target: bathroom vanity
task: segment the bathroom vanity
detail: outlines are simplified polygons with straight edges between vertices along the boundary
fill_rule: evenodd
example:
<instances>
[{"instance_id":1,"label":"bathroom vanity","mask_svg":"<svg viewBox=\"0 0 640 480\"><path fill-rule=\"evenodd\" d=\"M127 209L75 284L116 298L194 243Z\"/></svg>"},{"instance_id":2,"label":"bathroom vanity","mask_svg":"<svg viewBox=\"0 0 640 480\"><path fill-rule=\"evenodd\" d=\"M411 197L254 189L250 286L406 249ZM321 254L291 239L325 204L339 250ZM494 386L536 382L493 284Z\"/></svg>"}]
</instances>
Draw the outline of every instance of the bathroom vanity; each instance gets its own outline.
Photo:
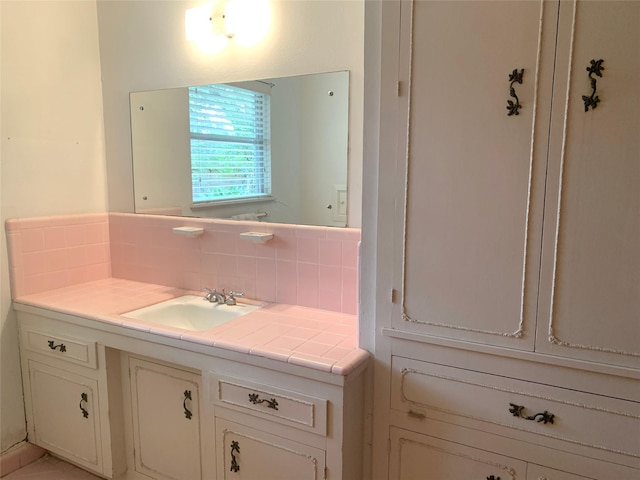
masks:
<instances>
[{"instance_id":1,"label":"bathroom vanity","mask_svg":"<svg viewBox=\"0 0 640 480\"><path fill-rule=\"evenodd\" d=\"M21 297L13 301L18 317L29 441L106 478L138 479L251 479L256 478L303 479L351 479L362 478L363 395L368 353L355 347L356 316L302 307L272 304L204 332L155 325L119 315L125 312L187 293L178 289L125 280L107 279ZM327 351L315 357L301 351L308 335L320 340L316 346Z\"/></svg>"}]
</instances>

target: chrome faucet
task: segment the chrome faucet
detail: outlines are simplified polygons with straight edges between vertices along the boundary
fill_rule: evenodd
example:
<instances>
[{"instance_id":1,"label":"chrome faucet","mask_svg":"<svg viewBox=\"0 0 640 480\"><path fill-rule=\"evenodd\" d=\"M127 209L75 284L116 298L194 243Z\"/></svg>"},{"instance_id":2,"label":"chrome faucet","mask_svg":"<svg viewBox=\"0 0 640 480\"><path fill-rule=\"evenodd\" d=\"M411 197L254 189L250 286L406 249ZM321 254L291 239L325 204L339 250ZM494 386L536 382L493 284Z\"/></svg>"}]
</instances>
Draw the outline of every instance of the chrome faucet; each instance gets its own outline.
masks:
<instances>
[{"instance_id":1,"label":"chrome faucet","mask_svg":"<svg viewBox=\"0 0 640 480\"><path fill-rule=\"evenodd\" d=\"M205 288L204 290L208 293L204 296L204 300L208 301L211 303L215 303L224 304L228 301L224 289L223 289L221 293L214 289Z\"/></svg>"},{"instance_id":2,"label":"chrome faucet","mask_svg":"<svg viewBox=\"0 0 640 480\"><path fill-rule=\"evenodd\" d=\"M245 293L239 292L230 291L228 297L223 288L221 293L214 289L205 288L204 291L208 293L202 298L211 303L224 304L232 306L237 304L236 298L243 297Z\"/></svg>"}]
</instances>

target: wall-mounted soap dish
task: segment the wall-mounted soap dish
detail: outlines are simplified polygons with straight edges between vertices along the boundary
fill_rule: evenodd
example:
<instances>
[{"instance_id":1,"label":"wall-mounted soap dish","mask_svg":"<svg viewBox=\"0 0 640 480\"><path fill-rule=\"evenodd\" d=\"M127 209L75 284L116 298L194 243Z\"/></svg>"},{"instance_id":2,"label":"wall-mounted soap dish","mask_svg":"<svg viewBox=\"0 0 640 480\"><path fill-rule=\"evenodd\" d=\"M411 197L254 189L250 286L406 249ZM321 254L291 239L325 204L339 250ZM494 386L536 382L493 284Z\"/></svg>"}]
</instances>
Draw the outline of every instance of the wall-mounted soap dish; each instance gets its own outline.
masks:
<instances>
[{"instance_id":1,"label":"wall-mounted soap dish","mask_svg":"<svg viewBox=\"0 0 640 480\"><path fill-rule=\"evenodd\" d=\"M192 237L199 237L204 233L204 229L201 227L190 227L184 226L182 227L175 227L172 229L173 233L187 236Z\"/></svg>"},{"instance_id":2,"label":"wall-mounted soap dish","mask_svg":"<svg viewBox=\"0 0 640 480\"><path fill-rule=\"evenodd\" d=\"M270 240L275 236L271 233L257 232L246 232L240 234L240 239L251 241L255 243L265 243Z\"/></svg>"}]
</instances>

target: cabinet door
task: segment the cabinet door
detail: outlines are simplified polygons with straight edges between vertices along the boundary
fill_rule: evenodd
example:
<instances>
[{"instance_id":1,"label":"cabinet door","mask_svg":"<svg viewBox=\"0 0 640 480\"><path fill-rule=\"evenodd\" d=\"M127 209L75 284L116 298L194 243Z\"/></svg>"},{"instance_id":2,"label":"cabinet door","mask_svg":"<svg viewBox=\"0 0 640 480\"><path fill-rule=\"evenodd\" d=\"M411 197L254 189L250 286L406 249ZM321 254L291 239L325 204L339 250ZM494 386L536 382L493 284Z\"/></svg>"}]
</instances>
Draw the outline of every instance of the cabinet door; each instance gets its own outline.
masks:
<instances>
[{"instance_id":1,"label":"cabinet door","mask_svg":"<svg viewBox=\"0 0 640 480\"><path fill-rule=\"evenodd\" d=\"M325 478L325 451L288 439L253 429L240 424L217 418L216 423L217 479L242 480L271 479L284 480L319 480ZM274 432L278 431L278 426L274 424Z\"/></svg>"},{"instance_id":2,"label":"cabinet door","mask_svg":"<svg viewBox=\"0 0 640 480\"><path fill-rule=\"evenodd\" d=\"M607 2L579 1L561 3L548 181L545 219L538 342L535 348L541 352L640 368L640 253L640 109L640 1L615 1ZM583 97L589 98L600 98L596 108L585 104ZM594 62L594 73L587 72Z\"/></svg>"},{"instance_id":3,"label":"cabinet door","mask_svg":"<svg viewBox=\"0 0 640 480\"><path fill-rule=\"evenodd\" d=\"M586 477L573 474L537 465L529 464L527 472L527 480L590 480L590 477Z\"/></svg>"},{"instance_id":4,"label":"cabinet door","mask_svg":"<svg viewBox=\"0 0 640 480\"><path fill-rule=\"evenodd\" d=\"M534 340L540 242L557 4L543 1L417 1L401 3L412 20L402 27L403 51L410 51L408 66L410 89L408 106L406 222L404 226L403 279L402 313L394 315L394 328L532 350Z\"/></svg>"},{"instance_id":5,"label":"cabinet door","mask_svg":"<svg viewBox=\"0 0 640 480\"><path fill-rule=\"evenodd\" d=\"M196 374L130 357L130 370L135 466L135 470L156 479L192 480L201 478L199 410L199 378Z\"/></svg>"},{"instance_id":6,"label":"cabinet door","mask_svg":"<svg viewBox=\"0 0 640 480\"><path fill-rule=\"evenodd\" d=\"M483 480L491 478L495 480L509 480L524 479L527 471L525 462L489 452L392 427L391 432L391 447L389 480L422 480L427 479L450 480L470 479Z\"/></svg>"},{"instance_id":7,"label":"cabinet door","mask_svg":"<svg viewBox=\"0 0 640 480\"><path fill-rule=\"evenodd\" d=\"M101 452L101 434L99 418L98 391L97 381L28 359L29 378L31 391L31 404L35 436L34 443L61 456L87 468L102 473L103 463Z\"/></svg>"}]
</instances>

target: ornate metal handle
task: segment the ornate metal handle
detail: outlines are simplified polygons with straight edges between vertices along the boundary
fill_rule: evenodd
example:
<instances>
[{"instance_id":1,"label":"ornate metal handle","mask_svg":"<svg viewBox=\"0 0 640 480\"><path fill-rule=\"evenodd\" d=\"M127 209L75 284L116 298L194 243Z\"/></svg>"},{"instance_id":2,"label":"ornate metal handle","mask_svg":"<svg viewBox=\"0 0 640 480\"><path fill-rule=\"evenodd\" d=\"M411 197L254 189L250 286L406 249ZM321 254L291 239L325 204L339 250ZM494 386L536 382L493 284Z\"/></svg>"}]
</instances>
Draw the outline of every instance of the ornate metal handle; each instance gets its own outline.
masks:
<instances>
[{"instance_id":1,"label":"ornate metal handle","mask_svg":"<svg viewBox=\"0 0 640 480\"><path fill-rule=\"evenodd\" d=\"M491 476L488 476L486 480L500 480L500 476L496 477L493 475L489 475Z\"/></svg>"},{"instance_id":2,"label":"ornate metal handle","mask_svg":"<svg viewBox=\"0 0 640 480\"><path fill-rule=\"evenodd\" d=\"M423 420L427 417L426 416L424 413L415 411L413 410L409 410L408 415L409 417L414 418L421 420Z\"/></svg>"},{"instance_id":3,"label":"ornate metal handle","mask_svg":"<svg viewBox=\"0 0 640 480\"><path fill-rule=\"evenodd\" d=\"M278 407L278 403L276 399L272 398L271 400L265 399L261 399L259 398L259 394L251 393L249 395L248 393L249 399L249 401L254 404L259 404L266 403L268 408L274 409L275 410L279 410Z\"/></svg>"},{"instance_id":4,"label":"ornate metal handle","mask_svg":"<svg viewBox=\"0 0 640 480\"><path fill-rule=\"evenodd\" d=\"M522 418L527 420L541 422L545 424L549 423L554 424L554 414L550 414L547 410L541 413L537 413L533 415L527 415L524 411L525 407L510 403L509 411L513 416Z\"/></svg>"},{"instance_id":5,"label":"ornate metal handle","mask_svg":"<svg viewBox=\"0 0 640 480\"><path fill-rule=\"evenodd\" d=\"M188 409L186 404L187 400L192 400L191 391L189 390L185 390L184 393L183 407L185 416L188 420L192 418L192 412Z\"/></svg>"},{"instance_id":6,"label":"ornate metal handle","mask_svg":"<svg viewBox=\"0 0 640 480\"><path fill-rule=\"evenodd\" d=\"M519 109L522 108L517 95L514 86L515 83L522 84L523 82L523 78L524 68L519 71L515 68L509 76L509 83L510 81L509 89L511 97L515 98L515 104L513 100L508 100L507 104L508 116L519 115Z\"/></svg>"},{"instance_id":7,"label":"ornate metal handle","mask_svg":"<svg viewBox=\"0 0 640 480\"><path fill-rule=\"evenodd\" d=\"M79 405L79 407L82 413L84 418L88 418L89 416L89 412L84 408L83 403L84 401L84 404L88 403L88 397L87 393L82 392L84 393L81 393L81 399Z\"/></svg>"},{"instance_id":8,"label":"ornate metal handle","mask_svg":"<svg viewBox=\"0 0 640 480\"><path fill-rule=\"evenodd\" d=\"M243 297L245 293L241 292L238 292L230 291L229 295L225 302L227 305L231 305L232 306L237 304L236 299L236 298Z\"/></svg>"},{"instance_id":9,"label":"ornate metal handle","mask_svg":"<svg viewBox=\"0 0 640 480\"><path fill-rule=\"evenodd\" d=\"M588 112L590 107L595 110L600 100L596 94L597 80L593 76L594 74L599 77L602 77L602 71L604 68L602 67L603 59L596 60L592 59L589 66L585 69L589 72L588 77L589 77L592 90L591 96L582 95L583 103L584 101L585 112Z\"/></svg>"},{"instance_id":10,"label":"ornate metal handle","mask_svg":"<svg viewBox=\"0 0 640 480\"><path fill-rule=\"evenodd\" d=\"M62 352L66 352L66 346L62 343L55 345L53 340L49 340L48 343L49 348L53 350L59 349L61 353Z\"/></svg>"},{"instance_id":11,"label":"ornate metal handle","mask_svg":"<svg viewBox=\"0 0 640 480\"><path fill-rule=\"evenodd\" d=\"M231 444L231 462L230 471L234 472L238 472L240 469L240 467L237 461L237 459L233 452L240 453L240 449L238 441L232 441Z\"/></svg>"}]
</instances>

